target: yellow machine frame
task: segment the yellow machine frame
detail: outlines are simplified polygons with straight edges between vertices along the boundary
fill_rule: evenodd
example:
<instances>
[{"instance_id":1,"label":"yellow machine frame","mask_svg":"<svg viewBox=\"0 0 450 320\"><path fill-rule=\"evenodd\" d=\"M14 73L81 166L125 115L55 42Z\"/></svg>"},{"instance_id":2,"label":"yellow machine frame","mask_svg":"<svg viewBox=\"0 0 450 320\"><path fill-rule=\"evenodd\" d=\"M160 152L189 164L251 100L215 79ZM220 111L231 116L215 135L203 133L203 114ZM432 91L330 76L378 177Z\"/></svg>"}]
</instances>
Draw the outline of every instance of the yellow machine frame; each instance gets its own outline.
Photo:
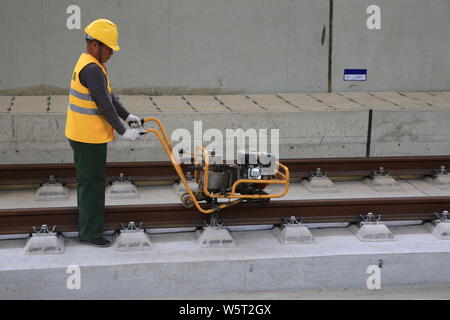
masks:
<instances>
[{"instance_id":1,"label":"yellow machine frame","mask_svg":"<svg viewBox=\"0 0 450 320\"><path fill-rule=\"evenodd\" d=\"M290 175L289 174L289 169L278 161L276 163L283 171L283 173L277 170L275 174L278 178L278 180L264 180L242 179L235 181L230 192L225 194L215 193L210 193L208 189L208 176L210 163L209 162L210 158L208 150L201 146L197 146L198 153L193 155L198 156L200 152L203 156L204 163L203 174L203 189L202 191L206 197L213 199L238 199L221 204L216 207L209 209L205 209L201 207L195 193L191 189L178 161L174 157L172 153L172 147L162 123L156 118L146 118L142 120L142 124L146 122L155 122L161 131L151 128L146 130L146 133L153 133L156 135L173 165L193 203L200 212L207 214L216 212L220 210L231 206L240 202L244 199L253 199L276 198L282 197L288 192ZM242 183L265 184L280 184L284 185L283 191L276 194L247 195L237 194L235 190L237 186ZM194 178L198 184L200 178L196 170L194 176Z\"/></svg>"}]
</instances>

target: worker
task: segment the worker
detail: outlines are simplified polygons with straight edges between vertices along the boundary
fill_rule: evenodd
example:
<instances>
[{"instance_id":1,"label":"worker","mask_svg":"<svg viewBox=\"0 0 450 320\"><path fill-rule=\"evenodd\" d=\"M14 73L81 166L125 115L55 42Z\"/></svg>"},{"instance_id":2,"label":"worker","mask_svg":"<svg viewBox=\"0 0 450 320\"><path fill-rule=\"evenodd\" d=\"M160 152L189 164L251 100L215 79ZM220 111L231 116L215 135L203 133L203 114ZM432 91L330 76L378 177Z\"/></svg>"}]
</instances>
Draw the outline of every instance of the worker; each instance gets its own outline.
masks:
<instances>
[{"instance_id":1,"label":"worker","mask_svg":"<svg viewBox=\"0 0 450 320\"><path fill-rule=\"evenodd\" d=\"M73 150L77 179L77 201L79 216L79 242L100 247L107 247L111 245L110 241L102 236L103 232L105 197L107 142L114 140L114 130L124 138L131 141L137 140L140 135L138 127L141 126L140 118L128 112L112 92L105 64L115 51L119 51L118 36L118 28L114 23L106 19L99 19L92 22L85 28L86 38L86 52L82 53L78 60L72 73L66 123L65 133ZM119 118L127 122L130 128L126 128Z\"/></svg>"}]
</instances>

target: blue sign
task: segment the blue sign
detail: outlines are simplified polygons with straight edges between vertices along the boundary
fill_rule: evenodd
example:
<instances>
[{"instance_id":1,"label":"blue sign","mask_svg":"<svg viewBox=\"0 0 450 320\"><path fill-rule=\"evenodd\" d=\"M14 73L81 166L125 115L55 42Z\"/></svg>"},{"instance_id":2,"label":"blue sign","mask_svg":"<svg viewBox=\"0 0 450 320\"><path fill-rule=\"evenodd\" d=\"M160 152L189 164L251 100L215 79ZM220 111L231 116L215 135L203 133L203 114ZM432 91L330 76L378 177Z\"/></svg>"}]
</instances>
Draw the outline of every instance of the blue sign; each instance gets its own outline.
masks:
<instances>
[{"instance_id":1,"label":"blue sign","mask_svg":"<svg viewBox=\"0 0 450 320\"><path fill-rule=\"evenodd\" d=\"M346 81L366 81L367 77L367 69L344 69L344 76L343 80Z\"/></svg>"}]
</instances>

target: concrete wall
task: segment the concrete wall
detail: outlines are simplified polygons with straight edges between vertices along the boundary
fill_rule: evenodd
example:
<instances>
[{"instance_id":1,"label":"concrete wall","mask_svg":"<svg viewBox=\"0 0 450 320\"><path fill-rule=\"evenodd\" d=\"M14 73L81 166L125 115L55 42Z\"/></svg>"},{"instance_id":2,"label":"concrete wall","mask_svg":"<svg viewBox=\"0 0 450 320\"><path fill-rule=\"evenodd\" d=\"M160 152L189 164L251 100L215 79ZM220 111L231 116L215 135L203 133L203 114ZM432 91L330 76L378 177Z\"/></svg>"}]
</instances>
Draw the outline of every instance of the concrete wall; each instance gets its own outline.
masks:
<instances>
[{"instance_id":1,"label":"concrete wall","mask_svg":"<svg viewBox=\"0 0 450 320\"><path fill-rule=\"evenodd\" d=\"M226 136L225 128L234 129L241 128L245 130L252 127L256 130L269 128L267 137L268 141L268 152L273 152L271 144L271 128L276 128L280 125L279 153L281 158L360 157L365 156L367 131L367 111L358 111L336 112L326 111L322 112L309 112L287 113L275 119L264 113L256 113L249 115L234 113L162 113L157 115L164 125L169 135L176 129L181 128L189 130L193 139L194 129L194 121L203 121L203 133L210 128L218 128ZM66 116L62 114L44 114L40 115L32 114L5 114L0 117L0 127L6 128L4 137L0 136L0 164L39 163L73 163L73 153L68 142L63 133L65 125ZM140 161L169 161L160 143L154 135L147 136L135 142L126 141L117 134L118 140L108 144L108 161L113 162ZM192 147L201 144L202 141L192 140ZM227 148L224 143L223 152L227 152ZM210 142L204 142L203 146L207 146ZM233 149L237 150L236 140Z\"/></svg>"},{"instance_id":2,"label":"concrete wall","mask_svg":"<svg viewBox=\"0 0 450 320\"><path fill-rule=\"evenodd\" d=\"M448 155L450 148L450 132L448 122L450 114L448 110L436 110L431 112L422 110L410 111L388 111L376 110L373 114L372 131L371 156L417 156Z\"/></svg>"},{"instance_id":3,"label":"concrete wall","mask_svg":"<svg viewBox=\"0 0 450 320\"><path fill-rule=\"evenodd\" d=\"M170 137L176 129L188 129L191 148L200 145L216 150L217 154L228 152L225 142L233 142L226 138L227 129L254 129L255 135L259 133L267 137L267 151L276 154L278 149L280 158L319 158L336 157L449 155L450 151L450 92L343 92L343 93L259 95L177 96L120 96L121 100L130 112L143 118L152 117L160 118ZM64 134L68 96L18 96L0 100L0 164L39 163L73 163L73 153ZM135 142L126 141L116 134L118 139L108 145L108 162L135 161L159 161L168 159L155 135L147 136ZM272 145L272 139L277 140L271 129L279 129L279 149ZM209 144L219 138L220 134L224 138L224 145L214 147ZM212 138L206 134L207 129L217 128L221 133ZM194 121L201 121L202 129L195 132ZM265 143L258 137L258 148L263 152ZM234 150L238 149L238 142L234 139ZM265 128L267 134L258 131ZM178 145L178 141L173 141L173 146ZM372 116L369 124L370 111Z\"/></svg>"},{"instance_id":4,"label":"concrete wall","mask_svg":"<svg viewBox=\"0 0 450 320\"><path fill-rule=\"evenodd\" d=\"M160 92L164 94L199 90L198 93L220 92L251 93L299 92L328 92L328 75L330 2L332 6L332 91L355 90L363 91L386 90L450 90L450 22L450 2L446 0L379 0L375 3L381 7L381 30L367 30L366 21L370 14L365 13L372 0L277 0L243 0L239 1L211 0L80 0L3 0L0 4L0 51L3 59L0 65L0 94L20 94L23 90L4 90L43 85L66 89L72 68L84 46L82 29L95 18L108 17L119 25L121 50L108 63L113 86L116 90L126 88L148 93ZM77 4L81 10L81 29L69 30L66 26L67 6ZM364 82L346 82L342 81L344 68L368 68L368 79ZM47 93L49 88L38 87L28 91L28 95Z\"/></svg>"},{"instance_id":5,"label":"concrete wall","mask_svg":"<svg viewBox=\"0 0 450 320\"><path fill-rule=\"evenodd\" d=\"M7 0L0 3L0 50L3 56L3 62L0 66L0 90L40 85L67 87L73 66L84 47L84 32L80 30L69 30L66 26L66 8L72 4L80 5L82 29L95 18L106 17L119 24L121 50L108 62L113 87L118 88L172 88L176 87L201 88L240 92L302 91L319 92L327 90L328 41L322 41L322 31L328 28L328 0L311 1L305 0L247 0L243 1L203 0L118 0L76 1L62 0Z\"/></svg>"},{"instance_id":6,"label":"concrete wall","mask_svg":"<svg viewBox=\"0 0 450 320\"><path fill-rule=\"evenodd\" d=\"M347 0L343 1L335 0L333 8L333 41L332 48L333 68L333 91L390 91L403 90L407 91L422 90L447 90L450 86L450 16L450 1L446 0L417 1L405 0ZM381 10L381 30L369 30L365 24L370 15L365 12L372 3L378 5ZM343 81L343 74L345 69L367 69L367 81Z\"/></svg>"}]
</instances>

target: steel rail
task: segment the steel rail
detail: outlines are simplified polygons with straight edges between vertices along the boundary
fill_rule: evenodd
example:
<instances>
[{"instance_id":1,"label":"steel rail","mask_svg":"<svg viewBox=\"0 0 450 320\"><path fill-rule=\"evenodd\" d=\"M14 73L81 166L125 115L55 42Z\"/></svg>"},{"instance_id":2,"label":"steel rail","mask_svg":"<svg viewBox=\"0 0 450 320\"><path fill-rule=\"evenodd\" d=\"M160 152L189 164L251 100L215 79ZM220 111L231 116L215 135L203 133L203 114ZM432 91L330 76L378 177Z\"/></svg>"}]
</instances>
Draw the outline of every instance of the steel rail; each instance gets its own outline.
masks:
<instances>
[{"instance_id":1,"label":"steel rail","mask_svg":"<svg viewBox=\"0 0 450 320\"><path fill-rule=\"evenodd\" d=\"M219 218L227 225L278 224L282 223L282 219L291 216L302 217L306 223L321 222L359 222L361 215L366 215L369 211L381 215L383 221L404 220L431 220L435 218L434 213L450 209L450 197L431 197L374 198L311 200L281 200L273 201L265 206L249 203L243 203L220 213ZM120 224L131 221L138 222L143 222L145 228L186 227L201 227L208 217L199 213L196 209L186 209L180 204L155 204L151 205L128 205L106 206L104 230L118 229ZM77 207L68 207L54 208L49 207L45 208L17 209L0 209L0 234L26 233L30 232L33 226L39 226L46 224L51 226L56 225L58 231L62 232L78 230L78 220Z\"/></svg>"},{"instance_id":2,"label":"steel rail","mask_svg":"<svg viewBox=\"0 0 450 320\"><path fill-rule=\"evenodd\" d=\"M354 222L359 221L360 216L372 212L382 215L382 220L430 220L434 218L434 213L450 209L450 197L437 197L420 197L312 200L282 200L272 201L266 206L249 203L243 203L220 213L220 218L228 225L271 224L281 223L281 219L291 216L303 217L305 222ZM302 159L290 159L280 160L290 169L292 177L307 177L318 168L332 176L365 176L382 166L393 175L414 174L425 175L442 166L450 167L450 156L431 156L429 157L400 157L354 158ZM107 206L105 212L105 229L117 229L120 223L126 223L130 221L143 222L146 228L179 227L201 227L207 217L198 213L196 209L186 209L180 204L154 204L147 205ZM27 233L31 231L32 226L39 226L43 224L56 225L59 232L78 230L78 221L77 208L73 207L48 208L12 209L0 209L0 234ZM0 184L14 184L43 183L51 173L65 182L75 181L75 170L72 164L32 164L28 165L0 165ZM108 176L117 176L121 173L133 177L133 181L146 180L158 180L171 181L178 180L178 176L170 162L135 162L131 163L108 163Z\"/></svg>"},{"instance_id":3,"label":"steel rail","mask_svg":"<svg viewBox=\"0 0 450 320\"><path fill-rule=\"evenodd\" d=\"M302 178L307 177L318 168L330 176L366 176L382 167L393 175L413 174L422 175L431 174L432 170L439 169L442 165L450 169L450 156L424 156L420 157L368 157L348 158L294 159L283 159L279 161L287 166L291 173L291 178ZM47 180L51 174L67 183L76 181L75 169L73 164L16 164L12 165L0 165L0 185L39 184ZM179 178L171 162L167 161L159 161L155 162L112 162L107 164L107 177L117 177L121 173L132 177L134 181L175 181ZM186 172L186 167L181 168Z\"/></svg>"}]
</instances>

